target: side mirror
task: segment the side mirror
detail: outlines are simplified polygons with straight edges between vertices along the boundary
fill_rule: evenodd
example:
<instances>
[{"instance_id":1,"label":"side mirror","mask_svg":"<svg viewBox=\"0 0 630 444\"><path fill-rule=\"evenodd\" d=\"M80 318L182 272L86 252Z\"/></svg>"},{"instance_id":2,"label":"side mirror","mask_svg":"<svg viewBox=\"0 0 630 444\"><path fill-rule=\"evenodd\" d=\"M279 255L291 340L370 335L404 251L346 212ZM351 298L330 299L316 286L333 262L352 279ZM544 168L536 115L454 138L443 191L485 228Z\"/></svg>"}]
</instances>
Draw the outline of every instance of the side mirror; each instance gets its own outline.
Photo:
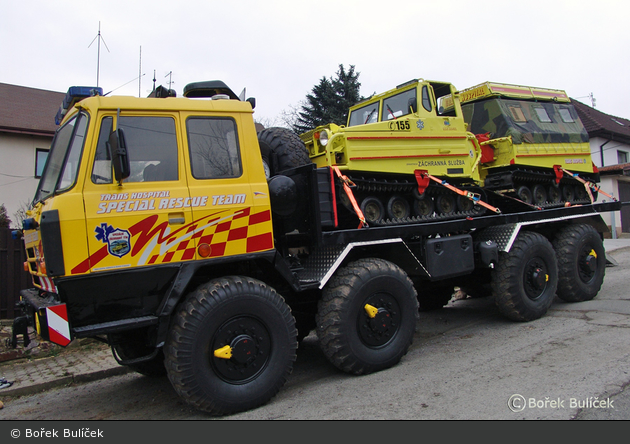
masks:
<instances>
[{"instance_id":1,"label":"side mirror","mask_svg":"<svg viewBox=\"0 0 630 444\"><path fill-rule=\"evenodd\" d=\"M124 133L123 129L121 128L111 132L109 138L107 145L114 171L114 178L120 185L124 179L130 176L130 165Z\"/></svg>"},{"instance_id":2,"label":"side mirror","mask_svg":"<svg viewBox=\"0 0 630 444\"><path fill-rule=\"evenodd\" d=\"M253 97L251 97L246 100L248 102L249 102L253 110L255 108L256 104L256 99Z\"/></svg>"}]
</instances>

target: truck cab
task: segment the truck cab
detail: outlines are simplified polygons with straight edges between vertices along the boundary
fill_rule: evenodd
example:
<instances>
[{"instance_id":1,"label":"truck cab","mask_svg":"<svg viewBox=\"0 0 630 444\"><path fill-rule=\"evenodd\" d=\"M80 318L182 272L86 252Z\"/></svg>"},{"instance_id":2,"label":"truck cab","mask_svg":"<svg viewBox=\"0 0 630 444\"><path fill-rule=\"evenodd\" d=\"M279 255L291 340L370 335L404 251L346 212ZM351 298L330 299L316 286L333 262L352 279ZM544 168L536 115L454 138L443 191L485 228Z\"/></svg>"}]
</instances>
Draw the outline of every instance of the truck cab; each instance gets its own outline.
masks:
<instances>
[{"instance_id":1,"label":"truck cab","mask_svg":"<svg viewBox=\"0 0 630 444\"><path fill-rule=\"evenodd\" d=\"M165 294L180 271L183 263L273 251L274 247L268 187L260 156L250 103L222 96L202 99L168 97L162 98L105 97L92 89L75 87L69 90L62 121L52 144L50 158L39 185L23 231L30 272L36 289L27 295L40 332L47 337L45 307L63 303L69 312L63 316L63 332L77 334L108 322L153 322L163 307ZM60 341L65 345L70 341L70 334Z\"/></svg>"}]
</instances>

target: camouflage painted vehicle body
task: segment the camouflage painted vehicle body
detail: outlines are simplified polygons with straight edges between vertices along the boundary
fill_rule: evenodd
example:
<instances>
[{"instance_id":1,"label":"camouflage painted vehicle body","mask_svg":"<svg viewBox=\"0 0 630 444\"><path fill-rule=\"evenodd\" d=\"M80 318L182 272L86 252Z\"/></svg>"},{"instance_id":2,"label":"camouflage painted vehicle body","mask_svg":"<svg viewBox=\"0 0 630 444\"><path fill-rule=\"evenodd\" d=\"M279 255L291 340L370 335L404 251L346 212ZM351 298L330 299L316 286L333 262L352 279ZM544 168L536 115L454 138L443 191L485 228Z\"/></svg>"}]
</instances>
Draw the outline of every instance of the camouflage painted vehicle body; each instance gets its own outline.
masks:
<instances>
[{"instance_id":1,"label":"camouflage painted vehicle body","mask_svg":"<svg viewBox=\"0 0 630 444\"><path fill-rule=\"evenodd\" d=\"M468 124L468 130L476 134L487 134L493 141L482 143L481 175L486 189L495 190L515 190L517 197L526 202L544 206L565 202L588 201L586 190L582 184L568 174L563 173L563 168L591 182L597 182L599 178L596 168L592 162L588 135L567 95L564 91L491 83L485 84L459 92L464 119Z\"/></svg>"}]
</instances>

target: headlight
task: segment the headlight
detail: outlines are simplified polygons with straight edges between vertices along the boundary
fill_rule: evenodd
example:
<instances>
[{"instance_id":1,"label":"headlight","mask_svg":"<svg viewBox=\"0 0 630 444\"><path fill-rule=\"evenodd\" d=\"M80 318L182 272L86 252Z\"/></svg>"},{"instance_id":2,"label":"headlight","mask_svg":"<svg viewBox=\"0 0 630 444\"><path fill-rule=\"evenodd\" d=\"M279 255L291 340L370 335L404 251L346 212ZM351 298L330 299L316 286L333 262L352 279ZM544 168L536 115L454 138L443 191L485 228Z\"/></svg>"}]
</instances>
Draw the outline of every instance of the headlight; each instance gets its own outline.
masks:
<instances>
[{"instance_id":1,"label":"headlight","mask_svg":"<svg viewBox=\"0 0 630 444\"><path fill-rule=\"evenodd\" d=\"M320 143L322 146L326 146L330 138L330 135L328 131L327 130L323 130L319 132L319 139Z\"/></svg>"}]
</instances>

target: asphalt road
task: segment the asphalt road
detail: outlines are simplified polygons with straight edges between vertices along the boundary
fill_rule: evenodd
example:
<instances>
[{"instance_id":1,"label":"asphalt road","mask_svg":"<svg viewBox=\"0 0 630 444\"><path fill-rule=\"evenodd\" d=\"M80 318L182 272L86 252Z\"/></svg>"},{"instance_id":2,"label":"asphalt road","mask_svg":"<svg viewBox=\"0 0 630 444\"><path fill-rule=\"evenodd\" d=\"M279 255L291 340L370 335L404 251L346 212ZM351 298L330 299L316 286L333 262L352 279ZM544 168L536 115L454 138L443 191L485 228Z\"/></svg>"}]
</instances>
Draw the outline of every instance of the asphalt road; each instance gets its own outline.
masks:
<instances>
[{"instance_id":1,"label":"asphalt road","mask_svg":"<svg viewBox=\"0 0 630 444\"><path fill-rule=\"evenodd\" d=\"M399 365L374 374L358 377L341 373L329 364L319 350L316 336L310 335L300 346L293 374L279 394L262 408L217 419L229 420L509 420L630 419L630 389L623 390L630 383L630 286L627 278L630 267L630 250L617 250L611 254L619 266L607 268L604 286L595 300L582 303L565 303L557 299L547 315L536 321L525 323L510 322L499 315L490 298L472 299L452 302L442 310L422 313L413 345ZM178 398L166 378L153 379L134 374L128 374L99 381L56 389L36 395L16 399L6 404L0 415L3 420L195 420L216 419L191 409Z\"/></svg>"}]
</instances>

